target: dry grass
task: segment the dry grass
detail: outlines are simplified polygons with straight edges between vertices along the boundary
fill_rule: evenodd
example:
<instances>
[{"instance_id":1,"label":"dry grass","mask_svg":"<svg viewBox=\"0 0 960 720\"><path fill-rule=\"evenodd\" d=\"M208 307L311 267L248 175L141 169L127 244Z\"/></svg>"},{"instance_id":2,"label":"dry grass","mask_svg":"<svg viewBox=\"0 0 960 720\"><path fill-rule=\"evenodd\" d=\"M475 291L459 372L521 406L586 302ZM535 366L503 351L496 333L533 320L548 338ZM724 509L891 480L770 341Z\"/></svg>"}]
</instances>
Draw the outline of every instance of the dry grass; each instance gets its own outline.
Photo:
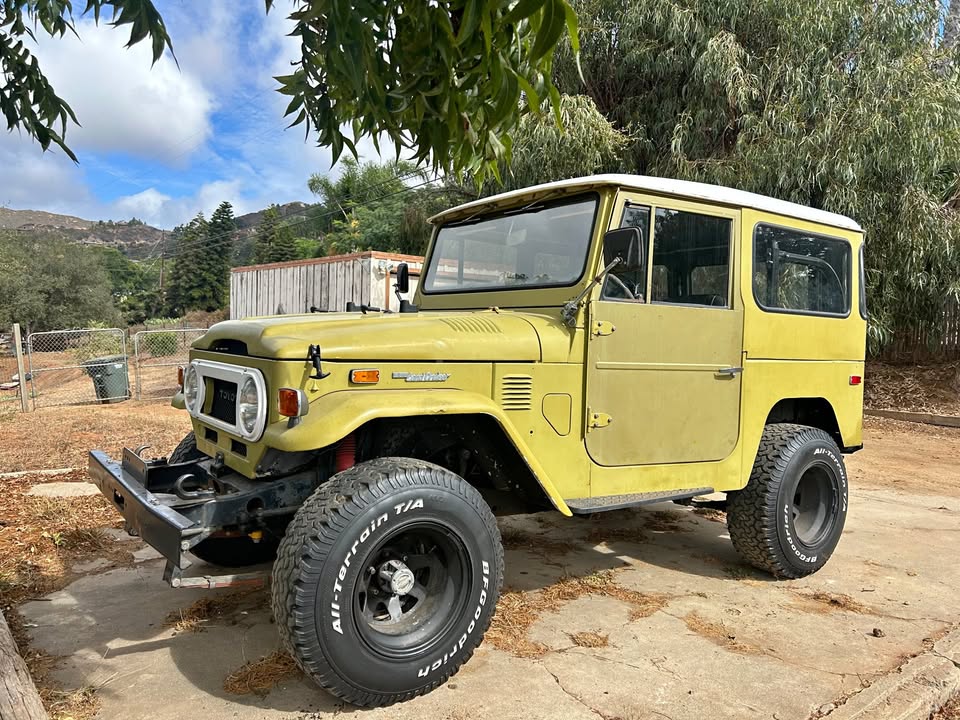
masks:
<instances>
[{"instance_id":1,"label":"dry grass","mask_svg":"<svg viewBox=\"0 0 960 720\"><path fill-rule=\"evenodd\" d=\"M646 528L651 531L658 532L690 532L691 528L679 525L679 521L688 519L686 513L674 510L665 510L663 511L657 511L645 516Z\"/></svg>"},{"instance_id":2,"label":"dry grass","mask_svg":"<svg viewBox=\"0 0 960 720\"><path fill-rule=\"evenodd\" d=\"M760 649L749 644L738 641L733 633L722 622L714 622L706 619L696 612L692 612L683 617L683 621L692 632L732 652L740 654L763 654Z\"/></svg>"},{"instance_id":3,"label":"dry grass","mask_svg":"<svg viewBox=\"0 0 960 720\"><path fill-rule=\"evenodd\" d=\"M29 638L23 616L13 607L7 606L4 610L4 614L15 642L33 680L46 710L51 720L92 720L100 709L101 701L96 695L96 688L89 686L65 690L52 680L51 674L64 659L30 647Z\"/></svg>"},{"instance_id":4,"label":"dry grass","mask_svg":"<svg viewBox=\"0 0 960 720\"><path fill-rule=\"evenodd\" d=\"M213 621L221 620L237 611L244 605L248 605L252 608L261 606L266 603L266 597L263 592L263 587L254 589L245 589L214 595L207 595L198 599L189 606L169 613L165 619L165 626L170 628L179 633L192 633L201 632L207 624Z\"/></svg>"},{"instance_id":5,"label":"dry grass","mask_svg":"<svg viewBox=\"0 0 960 720\"><path fill-rule=\"evenodd\" d=\"M252 694L262 697L266 695L279 683L287 679L299 676L301 672L292 657L287 653L277 651L254 662L248 662L228 675L224 682L224 689L228 692L235 695L247 695Z\"/></svg>"},{"instance_id":6,"label":"dry grass","mask_svg":"<svg viewBox=\"0 0 960 720\"><path fill-rule=\"evenodd\" d=\"M627 542L640 544L648 541L649 537L641 530L629 527L621 526L606 527L604 526L597 526L590 529L584 537L586 541L595 545L603 543L608 544L612 542Z\"/></svg>"},{"instance_id":7,"label":"dry grass","mask_svg":"<svg viewBox=\"0 0 960 720\"><path fill-rule=\"evenodd\" d=\"M710 521L721 523L725 523L727 519L727 515L725 511L714 508L704 507L693 507L693 513Z\"/></svg>"},{"instance_id":8,"label":"dry grass","mask_svg":"<svg viewBox=\"0 0 960 720\"><path fill-rule=\"evenodd\" d=\"M885 363L873 362L868 364L864 379L864 405L870 408L922 412L951 415L960 415L960 394L952 384L957 375L959 364L955 362L919 366L911 365L894 365Z\"/></svg>"},{"instance_id":9,"label":"dry grass","mask_svg":"<svg viewBox=\"0 0 960 720\"><path fill-rule=\"evenodd\" d=\"M794 604L806 611L823 614L844 611L859 614L867 614L871 612L870 608L846 595L839 593L831 593L824 591L793 591L800 601Z\"/></svg>"},{"instance_id":10,"label":"dry grass","mask_svg":"<svg viewBox=\"0 0 960 720\"><path fill-rule=\"evenodd\" d=\"M931 718L931 720L960 720L960 695L956 695L945 705L934 714Z\"/></svg>"},{"instance_id":11,"label":"dry grass","mask_svg":"<svg viewBox=\"0 0 960 720\"><path fill-rule=\"evenodd\" d=\"M53 478L28 476L0 481L0 601L9 604L44 595L61 588L77 576L70 568L76 563L95 558L106 558L113 566L132 563L130 551L138 546L132 543L118 544L105 532L105 528L122 526L122 520L113 508L100 496L53 498L26 495L26 491L34 484L52 479L59 482L85 480L85 473L79 472Z\"/></svg>"},{"instance_id":12,"label":"dry grass","mask_svg":"<svg viewBox=\"0 0 960 720\"><path fill-rule=\"evenodd\" d=\"M575 633L569 635L574 644L580 647L596 648L609 646L609 635L598 631L584 631Z\"/></svg>"},{"instance_id":13,"label":"dry grass","mask_svg":"<svg viewBox=\"0 0 960 720\"><path fill-rule=\"evenodd\" d=\"M555 556L568 554L576 549L576 545L570 541L552 539L541 534L527 532L517 528L508 527L501 530L501 539L504 548L510 550L525 550L542 555Z\"/></svg>"},{"instance_id":14,"label":"dry grass","mask_svg":"<svg viewBox=\"0 0 960 720\"><path fill-rule=\"evenodd\" d=\"M131 551L139 547L138 543L116 543L104 528L121 526L122 520L114 509L101 497L50 498L25 494L33 485L45 482L86 481L85 473L78 471L57 477L29 476L0 480L0 601L14 637L52 720L87 720L96 716L100 703L94 688L62 689L50 676L61 659L30 647L23 620L15 608L18 603L61 589L79 576L72 568L78 563L97 558L110 560L110 567L133 563Z\"/></svg>"},{"instance_id":15,"label":"dry grass","mask_svg":"<svg viewBox=\"0 0 960 720\"><path fill-rule=\"evenodd\" d=\"M47 710L51 720L92 720L98 713L102 702L96 694L96 687L85 686L71 691L49 690L45 693L41 692L41 697Z\"/></svg>"},{"instance_id":16,"label":"dry grass","mask_svg":"<svg viewBox=\"0 0 960 720\"><path fill-rule=\"evenodd\" d=\"M28 413L0 414L0 472L86 466L88 450L96 448L118 455L123 446L136 447L149 442L155 455L162 455L170 451L191 428L187 414L160 402L146 403L128 401L112 405L61 407L47 408Z\"/></svg>"},{"instance_id":17,"label":"dry grass","mask_svg":"<svg viewBox=\"0 0 960 720\"><path fill-rule=\"evenodd\" d=\"M502 594L486 638L495 647L519 657L540 657L549 650L543 644L530 641L527 636L529 630L543 613L556 612L565 604L578 598L590 595L596 595L614 598L630 605L630 621L649 616L666 605L669 596L658 594L647 594L621 587L615 583L616 571L604 570L582 577L566 577L541 590L528 592L508 591Z\"/></svg>"}]
</instances>

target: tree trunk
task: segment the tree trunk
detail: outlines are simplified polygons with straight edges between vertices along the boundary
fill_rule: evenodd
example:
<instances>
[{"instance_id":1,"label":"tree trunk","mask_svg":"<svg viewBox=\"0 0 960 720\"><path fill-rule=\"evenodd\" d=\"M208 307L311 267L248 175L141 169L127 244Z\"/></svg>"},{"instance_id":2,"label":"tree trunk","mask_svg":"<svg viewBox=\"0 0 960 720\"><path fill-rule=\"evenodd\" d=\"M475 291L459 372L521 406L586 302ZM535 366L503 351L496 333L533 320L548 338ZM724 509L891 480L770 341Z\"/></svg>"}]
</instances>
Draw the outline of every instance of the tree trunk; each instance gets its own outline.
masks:
<instances>
[{"instance_id":1,"label":"tree trunk","mask_svg":"<svg viewBox=\"0 0 960 720\"><path fill-rule=\"evenodd\" d=\"M21 657L2 613L0 613L0 720L49 720L38 693L24 661Z\"/></svg>"}]
</instances>

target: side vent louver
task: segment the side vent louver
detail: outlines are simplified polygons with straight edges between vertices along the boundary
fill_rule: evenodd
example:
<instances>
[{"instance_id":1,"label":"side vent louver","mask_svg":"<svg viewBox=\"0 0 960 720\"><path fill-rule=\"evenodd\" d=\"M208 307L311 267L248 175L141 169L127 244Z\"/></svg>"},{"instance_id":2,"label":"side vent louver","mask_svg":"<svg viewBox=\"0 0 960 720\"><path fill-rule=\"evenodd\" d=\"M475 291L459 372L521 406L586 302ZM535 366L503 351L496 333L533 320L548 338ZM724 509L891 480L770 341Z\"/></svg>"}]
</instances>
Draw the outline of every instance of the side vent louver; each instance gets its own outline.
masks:
<instances>
[{"instance_id":1,"label":"side vent louver","mask_svg":"<svg viewBox=\"0 0 960 720\"><path fill-rule=\"evenodd\" d=\"M515 411L530 410L532 405L533 380L531 376L525 375L507 375L502 378L500 391L500 403L504 410Z\"/></svg>"}]
</instances>

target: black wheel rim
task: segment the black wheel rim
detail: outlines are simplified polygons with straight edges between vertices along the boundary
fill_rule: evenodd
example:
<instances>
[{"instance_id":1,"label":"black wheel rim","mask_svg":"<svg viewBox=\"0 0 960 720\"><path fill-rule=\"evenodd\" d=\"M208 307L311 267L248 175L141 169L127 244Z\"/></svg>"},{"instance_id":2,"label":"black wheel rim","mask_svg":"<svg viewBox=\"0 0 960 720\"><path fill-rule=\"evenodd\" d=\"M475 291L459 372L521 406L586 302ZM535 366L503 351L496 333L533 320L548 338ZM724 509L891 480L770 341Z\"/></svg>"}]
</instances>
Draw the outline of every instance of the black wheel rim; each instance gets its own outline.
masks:
<instances>
[{"instance_id":1,"label":"black wheel rim","mask_svg":"<svg viewBox=\"0 0 960 720\"><path fill-rule=\"evenodd\" d=\"M357 580L354 596L354 615L358 632L370 649L381 655L396 659L404 658L428 651L441 640L462 615L468 599L466 589L470 587L470 570L465 547L458 537L447 528L433 523L418 523L398 528L384 538L368 557Z\"/></svg>"},{"instance_id":2,"label":"black wheel rim","mask_svg":"<svg viewBox=\"0 0 960 720\"><path fill-rule=\"evenodd\" d=\"M823 540L832 527L836 512L838 492L833 474L827 466L818 463L810 466L802 473L795 489L791 505L792 521L796 537L800 542L809 547L815 546Z\"/></svg>"}]
</instances>

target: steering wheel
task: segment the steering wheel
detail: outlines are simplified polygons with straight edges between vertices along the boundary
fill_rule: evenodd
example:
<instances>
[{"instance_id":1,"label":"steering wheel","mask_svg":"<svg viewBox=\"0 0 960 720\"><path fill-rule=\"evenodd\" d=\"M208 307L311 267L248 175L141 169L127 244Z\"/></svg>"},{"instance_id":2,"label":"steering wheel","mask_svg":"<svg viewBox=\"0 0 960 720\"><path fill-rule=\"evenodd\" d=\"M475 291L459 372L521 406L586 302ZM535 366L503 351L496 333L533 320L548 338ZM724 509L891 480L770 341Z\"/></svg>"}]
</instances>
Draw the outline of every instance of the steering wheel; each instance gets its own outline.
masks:
<instances>
[{"instance_id":1,"label":"steering wheel","mask_svg":"<svg viewBox=\"0 0 960 720\"><path fill-rule=\"evenodd\" d=\"M617 276L612 274L608 274L607 278L612 281L616 284L626 293L628 299L637 300L637 298L633 291L631 291L627 285Z\"/></svg>"}]
</instances>

